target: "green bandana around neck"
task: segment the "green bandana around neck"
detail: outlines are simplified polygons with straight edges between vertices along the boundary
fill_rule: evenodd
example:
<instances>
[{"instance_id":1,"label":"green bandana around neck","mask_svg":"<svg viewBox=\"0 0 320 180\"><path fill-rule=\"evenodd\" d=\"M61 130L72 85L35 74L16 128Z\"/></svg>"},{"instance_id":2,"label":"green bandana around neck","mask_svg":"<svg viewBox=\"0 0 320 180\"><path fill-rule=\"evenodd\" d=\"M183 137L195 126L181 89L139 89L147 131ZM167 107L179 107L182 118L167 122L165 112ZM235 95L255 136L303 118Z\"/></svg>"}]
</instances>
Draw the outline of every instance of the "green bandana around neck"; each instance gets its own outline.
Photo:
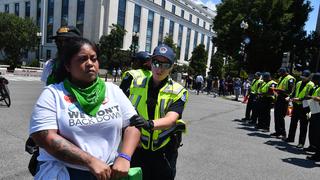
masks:
<instances>
[{"instance_id":1,"label":"green bandana around neck","mask_svg":"<svg viewBox=\"0 0 320 180\"><path fill-rule=\"evenodd\" d=\"M106 87L104 81L98 77L96 81L92 85L88 87L83 89L75 86L67 79L65 79L63 83L65 88L69 93L75 97L80 106L86 114L93 116L95 116L105 98Z\"/></svg>"}]
</instances>

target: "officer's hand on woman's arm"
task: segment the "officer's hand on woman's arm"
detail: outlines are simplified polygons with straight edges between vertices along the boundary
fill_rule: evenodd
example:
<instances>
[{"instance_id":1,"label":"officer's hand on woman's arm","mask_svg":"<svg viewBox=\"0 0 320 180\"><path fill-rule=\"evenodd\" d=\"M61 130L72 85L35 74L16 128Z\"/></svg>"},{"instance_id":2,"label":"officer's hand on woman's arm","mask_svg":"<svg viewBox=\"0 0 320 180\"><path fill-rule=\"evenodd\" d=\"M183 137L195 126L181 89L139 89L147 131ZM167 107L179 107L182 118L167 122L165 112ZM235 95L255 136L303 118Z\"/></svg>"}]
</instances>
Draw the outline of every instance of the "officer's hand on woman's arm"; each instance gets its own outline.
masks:
<instances>
[{"instance_id":1,"label":"officer's hand on woman's arm","mask_svg":"<svg viewBox=\"0 0 320 180\"><path fill-rule=\"evenodd\" d=\"M121 177L125 177L129 174L128 173L130 167L130 163L131 157L135 150L139 142L140 138L140 131L135 127L126 127L125 131L124 129L124 134L122 146L121 151L122 156L118 156L116 159L112 168L112 177L113 179L117 179Z\"/></svg>"},{"instance_id":2,"label":"officer's hand on woman's arm","mask_svg":"<svg viewBox=\"0 0 320 180\"><path fill-rule=\"evenodd\" d=\"M95 175L98 180L107 180L111 178L111 168L104 162L98 159L84 151L79 148L71 142L57 133L57 130L44 130L33 133L31 136L35 143L45 150L50 154L60 160L68 163L80 165L85 166Z\"/></svg>"},{"instance_id":3,"label":"officer's hand on woman's arm","mask_svg":"<svg viewBox=\"0 0 320 180\"><path fill-rule=\"evenodd\" d=\"M150 129L157 130L169 128L173 126L175 124L179 117L179 115L178 113L173 111L169 111L165 116L165 117L155 120L144 120L142 117L138 116L133 116L130 120L130 125L139 128Z\"/></svg>"}]
</instances>

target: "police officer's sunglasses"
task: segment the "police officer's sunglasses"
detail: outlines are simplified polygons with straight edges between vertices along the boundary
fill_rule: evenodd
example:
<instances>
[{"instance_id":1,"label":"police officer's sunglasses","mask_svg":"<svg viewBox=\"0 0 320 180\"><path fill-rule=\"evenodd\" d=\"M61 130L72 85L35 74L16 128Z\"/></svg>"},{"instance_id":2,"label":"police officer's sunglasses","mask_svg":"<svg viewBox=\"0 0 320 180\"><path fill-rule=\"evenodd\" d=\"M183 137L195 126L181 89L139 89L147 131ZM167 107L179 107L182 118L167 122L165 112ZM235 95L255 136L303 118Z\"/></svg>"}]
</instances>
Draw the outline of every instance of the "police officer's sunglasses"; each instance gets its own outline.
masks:
<instances>
[{"instance_id":1,"label":"police officer's sunglasses","mask_svg":"<svg viewBox=\"0 0 320 180\"><path fill-rule=\"evenodd\" d=\"M153 59L151 64L153 68L158 68L167 69L171 68L172 64L170 63L166 63L158 61Z\"/></svg>"}]
</instances>

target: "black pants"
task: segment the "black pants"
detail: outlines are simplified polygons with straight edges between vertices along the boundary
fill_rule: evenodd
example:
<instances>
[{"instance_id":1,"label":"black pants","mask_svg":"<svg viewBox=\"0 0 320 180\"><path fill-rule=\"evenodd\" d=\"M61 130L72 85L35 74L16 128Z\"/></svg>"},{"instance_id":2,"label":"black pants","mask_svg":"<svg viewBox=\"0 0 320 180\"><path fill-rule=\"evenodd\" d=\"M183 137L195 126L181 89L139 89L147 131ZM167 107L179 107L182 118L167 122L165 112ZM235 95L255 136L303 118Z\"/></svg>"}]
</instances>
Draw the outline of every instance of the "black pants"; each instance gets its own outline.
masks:
<instances>
[{"instance_id":1,"label":"black pants","mask_svg":"<svg viewBox=\"0 0 320 180\"><path fill-rule=\"evenodd\" d=\"M286 135L285 124L285 119L284 119L286 115L288 106L288 103L283 96L278 96L276 101L275 103L274 112L275 130L278 135Z\"/></svg>"},{"instance_id":2,"label":"black pants","mask_svg":"<svg viewBox=\"0 0 320 180\"><path fill-rule=\"evenodd\" d=\"M196 84L197 88L197 96L201 90L202 84L201 82L197 82Z\"/></svg>"},{"instance_id":3,"label":"black pants","mask_svg":"<svg viewBox=\"0 0 320 180\"><path fill-rule=\"evenodd\" d=\"M272 105L272 101L273 101L272 97L261 97L260 99L259 97L258 105L257 103L259 113L258 116L258 127L264 129L269 130L270 126L270 122L271 118L270 113Z\"/></svg>"},{"instance_id":4,"label":"black pants","mask_svg":"<svg viewBox=\"0 0 320 180\"><path fill-rule=\"evenodd\" d=\"M133 156L132 155L131 167L140 167L142 168L143 176L143 180L174 180L176 172L176 163L178 155L178 153L177 149L171 148L167 145L169 147L165 147L157 151L154 151L146 150L142 148L137 148Z\"/></svg>"},{"instance_id":5,"label":"black pants","mask_svg":"<svg viewBox=\"0 0 320 180\"><path fill-rule=\"evenodd\" d=\"M292 115L290 125L289 133L288 135L288 139L293 140L294 142L296 130L299 119L300 121L300 129L299 140L299 144L305 144L305 142L307 131L308 122L307 115L306 116L307 112L303 107L302 104L294 104L293 107Z\"/></svg>"},{"instance_id":6,"label":"black pants","mask_svg":"<svg viewBox=\"0 0 320 180\"><path fill-rule=\"evenodd\" d=\"M320 113L316 113L318 114L312 114L310 119L309 122L309 138L310 146L316 147L318 152L320 152Z\"/></svg>"},{"instance_id":7,"label":"black pants","mask_svg":"<svg viewBox=\"0 0 320 180\"><path fill-rule=\"evenodd\" d=\"M257 98L255 94L250 94L249 97L248 102L246 107L245 118L245 119L252 120L252 116L251 113L253 110L254 105L256 100L257 100Z\"/></svg>"}]
</instances>

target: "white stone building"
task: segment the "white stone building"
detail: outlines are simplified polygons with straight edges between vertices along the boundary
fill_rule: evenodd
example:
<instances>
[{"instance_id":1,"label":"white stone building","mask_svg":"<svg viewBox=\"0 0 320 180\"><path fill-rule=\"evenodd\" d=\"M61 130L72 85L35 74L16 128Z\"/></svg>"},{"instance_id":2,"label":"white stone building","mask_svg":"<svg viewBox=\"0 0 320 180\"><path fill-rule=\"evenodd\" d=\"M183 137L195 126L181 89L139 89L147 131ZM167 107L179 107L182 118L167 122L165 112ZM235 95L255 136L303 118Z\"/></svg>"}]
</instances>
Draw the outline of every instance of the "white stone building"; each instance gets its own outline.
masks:
<instances>
[{"instance_id":1,"label":"white stone building","mask_svg":"<svg viewBox=\"0 0 320 180\"><path fill-rule=\"evenodd\" d=\"M84 37L97 42L102 35L110 32L110 26L113 24L118 24L124 27L127 32L124 38L123 45L123 49L128 49L132 43L132 37L137 33L139 38L138 47L140 51L147 51L151 53L154 48L161 42L166 35L171 35L180 50L180 56L177 64L188 64L193 48L200 44L204 44L208 52L208 62L207 67L210 67L210 62L213 44L210 39L215 35L211 29L212 23L215 13L206 7L201 6L194 3L190 0L0 0L0 12L13 13L21 17L31 17L40 28L41 36L41 53L40 57L44 60L54 57L56 52L55 44L48 37L55 35L56 30L63 25L72 25L78 27L82 32ZM29 53L28 58L35 58L35 53Z\"/></svg>"}]
</instances>

